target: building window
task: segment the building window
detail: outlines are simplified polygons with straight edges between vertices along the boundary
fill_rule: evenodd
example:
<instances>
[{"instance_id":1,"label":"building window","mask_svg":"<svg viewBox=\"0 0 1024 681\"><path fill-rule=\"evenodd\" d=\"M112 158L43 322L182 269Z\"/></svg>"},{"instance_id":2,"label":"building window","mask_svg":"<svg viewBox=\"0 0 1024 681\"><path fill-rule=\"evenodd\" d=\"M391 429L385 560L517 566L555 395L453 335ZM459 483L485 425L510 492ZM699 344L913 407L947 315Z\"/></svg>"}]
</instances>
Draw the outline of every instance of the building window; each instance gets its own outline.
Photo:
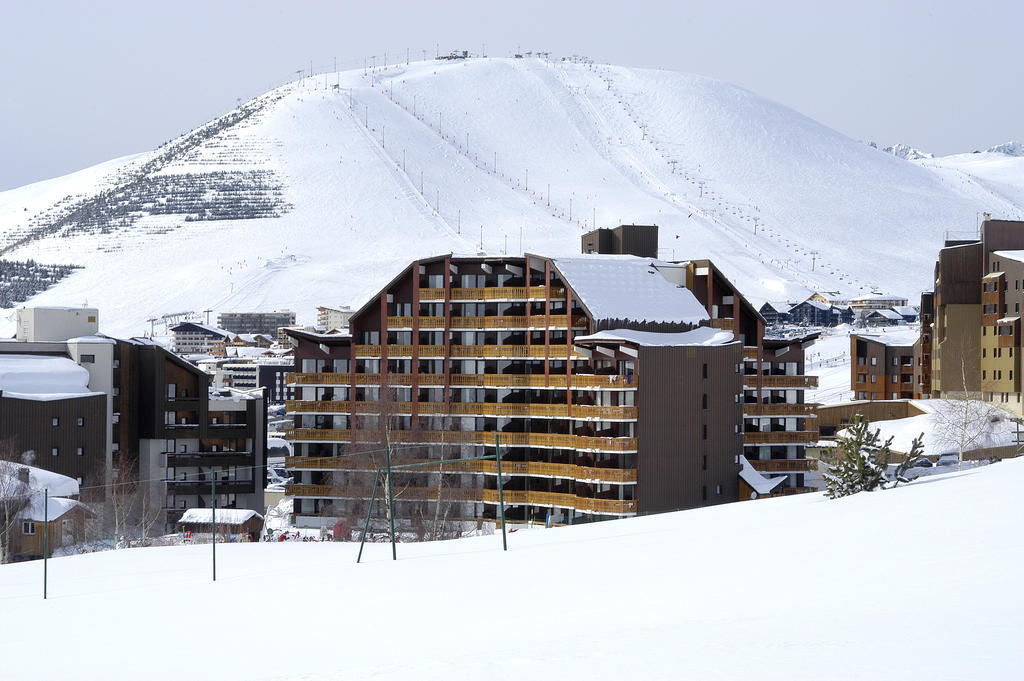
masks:
<instances>
[{"instance_id":1,"label":"building window","mask_svg":"<svg viewBox=\"0 0 1024 681\"><path fill-rule=\"evenodd\" d=\"M708 366L705 362L702 366L702 378L707 380L708 376Z\"/></svg>"},{"instance_id":2,"label":"building window","mask_svg":"<svg viewBox=\"0 0 1024 681\"><path fill-rule=\"evenodd\" d=\"M59 425L59 418L57 417L52 417L52 426L54 427L58 427Z\"/></svg>"},{"instance_id":3,"label":"building window","mask_svg":"<svg viewBox=\"0 0 1024 681\"><path fill-rule=\"evenodd\" d=\"M875 375L871 375L871 383L877 383L877 376Z\"/></svg>"},{"instance_id":4,"label":"building window","mask_svg":"<svg viewBox=\"0 0 1024 681\"><path fill-rule=\"evenodd\" d=\"M722 487L720 484L716 486L716 493L717 495L721 495L722 493Z\"/></svg>"},{"instance_id":5,"label":"building window","mask_svg":"<svg viewBox=\"0 0 1024 681\"><path fill-rule=\"evenodd\" d=\"M76 479L77 483L81 486L83 483L83 478L81 477L77 477Z\"/></svg>"},{"instance_id":6,"label":"building window","mask_svg":"<svg viewBox=\"0 0 1024 681\"><path fill-rule=\"evenodd\" d=\"M707 470L707 455L703 455L702 458L702 470Z\"/></svg>"},{"instance_id":7,"label":"building window","mask_svg":"<svg viewBox=\"0 0 1024 681\"><path fill-rule=\"evenodd\" d=\"M707 440L707 426L706 424L702 424L702 440Z\"/></svg>"},{"instance_id":8,"label":"building window","mask_svg":"<svg viewBox=\"0 0 1024 681\"><path fill-rule=\"evenodd\" d=\"M116 397L117 396L119 396L119 387L113 387L112 390L112 395Z\"/></svg>"},{"instance_id":9,"label":"building window","mask_svg":"<svg viewBox=\"0 0 1024 681\"><path fill-rule=\"evenodd\" d=\"M81 447L77 447L76 450L76 455L79 456L83 456L84 454L84 449Z\"/></svg>"},{"instance_id":10,"label":"building window","mask_svg":"<svg viewBox=\"0 0 1024 681\"><path fill-rule=\"evenodd\" d=\"M707 488L706 486L702 486L702 501L706 501L707 499Z\"/></svg>"},{"instance_id":11,"label":"building window","mask_svg":"<svg viewBox=\"0 0 1024 681\"><path fill-rule=\"evenodd\" d=\"M81 354L80 357L80 363L95 363L95 354Z\"/></svg>"},{"instance_id":12,"label":"building window","mask_svg":"<svg viewBox=\"0 0 1024 681\"><path fill-rule=\"evenodd\" d=\"M54 446L51 450L51 455L56 458L59 454L58 448Z\"/></svg>"},{"instance_id":13,"label":"building window","mask_svg":"<svg viewBox=\"0 0 1024 681\"><path fill-rule=\"evenodd\" d=\"M77 420L77 426L81 427L84 426L84 417L78 417Z\"/></svg>"},{"instance_id":14,"label":"building window","mask_svg":"<svg viewBox=\"0 0 1024 681\"><path fill-rule=\"evenodd\" d=\"M706 393L702 395L702 409L707 410L708 408L708 397Z\"/></svg>"},{"instance_id":15,"label":"building window","mask_svg":"<svg viewBox=\"0 0 1024 681\"><path fill-rule=\"evenodd\" d=\"M25 535L35 535L36 531L36 527L34 522L28 521L23 521L22 532Z\"/></svg>"}]
</instances>

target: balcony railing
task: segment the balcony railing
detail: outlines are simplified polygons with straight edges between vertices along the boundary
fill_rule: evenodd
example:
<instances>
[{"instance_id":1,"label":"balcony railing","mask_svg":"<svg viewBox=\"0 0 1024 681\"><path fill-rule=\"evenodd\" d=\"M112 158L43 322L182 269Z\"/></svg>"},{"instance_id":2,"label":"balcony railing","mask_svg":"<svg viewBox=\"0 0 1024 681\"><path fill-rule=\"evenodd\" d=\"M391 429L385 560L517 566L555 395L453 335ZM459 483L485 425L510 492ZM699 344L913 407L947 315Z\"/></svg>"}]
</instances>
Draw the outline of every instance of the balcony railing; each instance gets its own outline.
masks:
<instances>
[{"instance_id":1,"label":"balcony railing","mask_svg":"<svg viewBox=\"0 0 1024 681\"><path fill-rule=\"evenodd\" d=\"M549 318L544 315L518 316L492 316L450 317L450 329L492 329L567 328L570 318L566 315L553 315ZM445 329L445 317L420 316L419 321L419 329ZM413 328L414 318L410 316L389 316L387 320L388 328L397 329ZM588 324L586 317L578 316L572 319L573 327L584 327Z\"/></svg>"},{"instance_id":2,"label":"balcony railing","mask_svg":"<svg viewBox=\"0 0 1024 681\"><path fill-rule=\"evenodd\" d=\"M749 445L772 444L804 444L816 442L819 438L819 433L816 431L756 431L744 433L744 444Z\"/></svg>"},{"instance_id":3,"label":"balcony railing","mask_svg":"<svg viewBox=\"0 0 1024 681\"><path fill-rule=\"evenodd\" d=\"M812 375L808 376L800 375L795 376L781 375L762 375L762 380L761 384L763 388L795 388L800 389L817 388L819 383L819 377ZM756 387L757 383L756 375L749 375L744 377L744 385L752 387Z\"/></svg>"},{"instance_id":4,"label":"balcony railing","mask_svg":"<svg viewBox=\"0 0 1024 681\"><path fill-rule=\"evenodd\" d=\"M629 406L610 406L572 405L571 409L566 404L506 403L445 403L420 401L418 405L418 414L491 416L496 417L539 417L608 420L635 420L638 415L638 408ZM352 413L353 405L352 401L310 401L290 400L285 402L288 413L339 414ZM410 414L414 404L410 402L393 402L382 406L376 402L354 402L358 413L380 413L382 408L398 414Z\"/></svg>"},{"instance_id":5,"label":"balcony railing","mask_svg":"<svg viewBox=\"0 0 1024 681\"><path fill-rule=\"evenodd\" d=\"M626 515L636 513L637 504L636 500L624 500L592 498L563 493L515 490L504 490L504 501L505 505L529 505L570 508L591 513ZM369 487L292 484L285 486L285 495L303 498L370 498L372 491ZM449 488L442 489L440 496L441 501L460 501L493 504L498 504L500 499L498 490L475 488ZM436 487L405 487L395 492L395 500L436 501L440 498Z\"/></svg>"},{"instance_id":6,"label":"balcony railing","mask_svg":"<svg viewBox=\"0 0 1024 681\"><path fill-rule=\"evenodd\" d=\"M638 470L580 466L572 464L561 464L541 462L515 462L502 460L502 475L572 479L587 482L612 483L617 484L636 483ZM285 457L285 468L292 470L358 470L349 457ZM460 472L490 475L497 475L497 463L493 461L477 461L456 463L436 461L439 467L425 470L437 470L441 468L449 472Z\"/></svg>"},{"instance_id":7,"label":"balcony railing","mask_svg":"<svg viewBox=\"0 0 1024 681\"><path fill-rule=\"evenodd\" d=\"M474 444L494 446L496 434L503 446L523 446L543 448L560 448L590 451L637 452L637 439L625 437L601 437L566 434L476 431L403 431L390 431L389 441L397 443L424 444ZM384 438L380 433L373 431L361 431L354 433L347 429L318 429L301 428L286 430L285 438L292 441L331 442L364 442L368 444L382 442Z\"/></svg>"},{"instance_id":8,"label":"balcony railing","mask_svg":"<svg viewBox=\"0 0 1024 681\"><path fill-rule=\"evenodd\" d=\"M745 346L743 352L744 359L752 360L756 360L759 354L757 346Z\"/></svg>"},{"instance_id":9,"label":"balcony railing","mask_svg":"<svg viewBox=\"0 0 1024 681\"><path fill-rule=\"evenodd\" d=\"M451 300L512 300L543 299L547 298L547 288L543 286L532 286L530 287L494 287L472 288L451 288ZM444 288L420 288L419 293L420 300L444 300ZM565 289L560 287L551 287L551 299L565 298Z\"/></svg>"},{"instance_id":10,"label":"balcony railing","mask_svg":"<svg viewBox=\"0 0 1024 681\"><path fill-rule=\"evenodd\" d=\"M457 358L493 357L497 358L538 358L543 359L546 355L544 345L451 345L450 356ZM355 357L382 358L382 345L355 345ZM418 345L418 356L424 358L445 358L445 347L434 345ZM571 355L577 357L585 357L572 351L572 346L560 344L549 346L548 356L556 358L567 358ZM414 345L387 345L387 357L412 357Z\"/></svg>"},{"instance_id":11,"label":"balcony railing","mask_svg":"<svg viewBox=\"0 0 1024 681\"><path fill-rule=\"evenodd\" d=\"M536 388L566 388L568 380L566 374L553 374L546 378L543 374L450 374L450 385L462 387L513 387ZM636 388L639 382L638 375L614 375L572 374L571 387L575 389L625 389ZM352 375L347 373L291 373L286 374L286 383L291 386L304 386L349 387L352 382ZM444 386L444 374L419 374L418 381L419 386ZM386 382L392 386L407 386L412 384L412 374L388 373ZM381 374L355 374L355 384L360 386L381 384Z\"/></svg>"},{"instance_id":12,"label":"balcony railing","mask_svg":"<svg viewBox=\"0 0 1024 681\"><path fill-rule=\"evenodd\" d=\"M802 416L807 417L814 416L814 406L810 404L792 404L786 403L782 404L762 403L746 403L742 405L743 407L743 412L745 416Z\"/></svg>"},{"instance_id":13,"label":"balcony railing","mask_svg":"<svg viewBox=\"0 0 1024 681\"><path fill-rule=\"evenodd\" d=\"M812 459L780 459L756 460L749 460L749 462L756 470L763 472L804 472L817 470L817 461Z\"/></svg>"},{"instance_id":14,"label":"balcony railing","mask_svg":"<svg viewBox=\"0 0 1024 681\"><path fill-rule=\"evenodd\" d=\"M712 318L710 322L711 327L716 329L733 331L735 327L735 321L731 318Z\"/></svg>"}]
</instances>

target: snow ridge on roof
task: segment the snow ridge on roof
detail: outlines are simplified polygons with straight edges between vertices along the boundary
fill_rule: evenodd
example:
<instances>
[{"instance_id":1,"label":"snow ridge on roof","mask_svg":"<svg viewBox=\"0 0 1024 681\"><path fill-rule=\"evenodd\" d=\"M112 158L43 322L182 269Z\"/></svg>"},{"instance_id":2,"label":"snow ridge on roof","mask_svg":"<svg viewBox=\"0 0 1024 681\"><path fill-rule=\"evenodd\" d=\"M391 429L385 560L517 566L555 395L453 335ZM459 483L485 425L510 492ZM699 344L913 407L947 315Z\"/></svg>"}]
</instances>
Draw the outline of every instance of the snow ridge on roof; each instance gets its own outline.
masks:
<instances>
[{"instance_id":1,"label":"snow ridge on roof","mask_svg":"<svg viewBox=\"0 0 1024 681\"><path fill-rule=\"evenodd\" d=\"M0 356L0 389L6 397L37 400L52 400L85 397L104 394L91 391L88 387L89 375L88 371L67 357L58 355L2 354Z\"/></svg>"},{"instance_id":2,"label":"snow ridge on roof","mask_svg":"<svg viewBox=\"0 0 1024 681\"><path fill-rule=\"evenodd\" d=\"M263 516L255 511L246 509L216 509L216 522L233 525L243 524L253 517L263 520ZM213 509L207 508L192 508L185 511L178 522L182 524L204 524L208 526L211 522Z\"/></svg>"},{"instance_id":3,"label":"snow ridge on roof","mask_svg":"<svg viewBox=\"0 0 1024 681\"><path fill-rule=\"evenodd\" d=\"M666 280L653 265L655 260L628 255L589 255L551 259L553 263L596 320L610 319L652 323L678 323L695 325L710 318L705 309L689 290Z\"/></svg>"},{"instance_id":4,"label":"snow ridge on roof","mask_svg":"<svg viewBox=\"0 0 1024 681\"><path fill-rule=\"evenodd\" d=\"M574 343L593 341L628 342L643 346L658 347L701 346L714 346L723 345L735 342L732 332L719 330L709 327L700 327L684 332L650 332L625 329L603 330L587 336L578 336L574 339Z\"/></svg>"}]
</instances>

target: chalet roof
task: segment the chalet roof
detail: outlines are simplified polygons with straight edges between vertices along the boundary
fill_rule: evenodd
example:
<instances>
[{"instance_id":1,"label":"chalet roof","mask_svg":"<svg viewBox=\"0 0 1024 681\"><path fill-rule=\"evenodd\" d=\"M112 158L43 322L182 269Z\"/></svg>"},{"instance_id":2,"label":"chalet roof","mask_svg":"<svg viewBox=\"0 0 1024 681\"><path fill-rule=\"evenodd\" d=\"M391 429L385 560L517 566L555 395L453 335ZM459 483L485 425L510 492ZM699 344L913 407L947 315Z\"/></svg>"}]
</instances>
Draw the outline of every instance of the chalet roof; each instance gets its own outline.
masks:
<instances>
[{"instance_id":1,"label":"chalet roof","mask_svg":"<svg viewBox=\"0 0 1024 681\"><path fill-rule=\"evenodd\" d=\"M761 308L762 312L765 308L769 308L774 311L781 314L787 314L792 307L788 302L782 301L766 301Z\"/></svg>"},{"instance_id":2,"label":"chalet roof","mask_svg":"<svg viewBox=\"0 0 1024 681\"><path fill-rule=\"evenodd\" d=\"M240 525L255 517L262 520L263 516L255 511L246 509L216 509L216 520L218 524L233 525ZM192 524L201 525L210 525L212 521L213 509L209 508L192 508L186 510L178 521L179 524L188 525Z\"/></svg>"},{"instance_id":3,"label":"chalet roof","mask_svg":"<svg viewBox=\"0 0 1024 681\"><path fill-rule=\"evenodd\" d=\"M880 316L893 321L902 321L902 315L891 309L873 309L866 315L867 317Z\"/></svg>"},{"instance_id":4,"label":"chalet roof","mask_svg":"<svg viewBox=\"0 0 1024 681\"><path fill-rule=\"evenodd\" d=\"M78 501L66 498L51 496L47 499L42 492L32 495L30 503L17 515L20 519L38 522L53 522L76 508L82 508L87 514L92 515L86 506Z\"/></svg>"},{"instance_id":5,"label":"chalet roof","mask_svg":"<svg viewBox=\"0 0 1024 681\"><path fill-rule=\"evenodd\" d=\"M209 325L191 321L179 323L170 329L174 334L180 331L197 331L206 333L208 335L224 338L232 338L232 333L228 331Z\"/></svg>"},{"instance_id":6,"label":"chalet roof","mask_svg":"<svg viewBox=\"0 0 1024 681\"><path fill-rule=\"evenodd\" d=\"M655 260L628 255L592 255L551 258L551 262L566 283L579 298L579 302L597 319L627 320L643 323L678 323L695 325L709 319L707 312L690 290L667 281L654 266Z\"/></svg>"},{"instance_id":7,"label":"chalet roof","mask_svg":"<svg viewBox=\"0 0 1024 681\"><path fill-rule=\"evenodd\" d=\"M27 469L29 478L28 484L29 490L41 492L48 489L51 496L75 496L79 494L80 490L79 484L74 478L33 466L14 462L0 462L0 476L17 478L21 470ZM24 487L4 483L0 489L17 490L18 486L23 491Z\"/></svg>"},{"instance_id":8,"label":"chalet roof","mask_svg":"<svg viewBox=\"0 0 1024 681\"><path fill-rule=\"evenodd\" d=\"M891 309L897 313L904 316L917 316L919 313L919 308L915 306L906 305L908 306L895 306Z\"/></svg>"},{"instance_id":9,"label":"chalet roof","mask_svg":"<svg viewBox=\"0 0 1024 681\"><path fill-rule=\"evenodd\" d=\"M832 306L823 302L815 300L806 300L792 307L793 311L794 310L801 307L806 305L822 311L826 311L830 310Z\"/></svg>"}]
</instances>

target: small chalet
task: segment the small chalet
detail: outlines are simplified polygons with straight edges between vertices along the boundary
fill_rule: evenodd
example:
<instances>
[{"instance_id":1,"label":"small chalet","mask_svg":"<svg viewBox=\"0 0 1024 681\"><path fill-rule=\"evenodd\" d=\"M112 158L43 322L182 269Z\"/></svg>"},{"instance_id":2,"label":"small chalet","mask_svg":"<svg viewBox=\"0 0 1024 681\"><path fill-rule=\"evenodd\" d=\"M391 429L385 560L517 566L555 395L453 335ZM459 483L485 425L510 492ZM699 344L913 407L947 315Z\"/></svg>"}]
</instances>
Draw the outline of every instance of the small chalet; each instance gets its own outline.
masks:
<instances>
[{"instance_id":1,"label":"small chalet","mask_svg":"<svg viewBox=\"0 0 1024 681\"><path fill-rule=\"evenodd\" d=\"M254 511L246 509L216 509L215 517L212 508L192 508L185 511L177 523L179 531L206 534L210 534L212 521L216 519L217 531L219 535L229 535L232 541L253 541L259 538L264 524L263 516Z\"/></svg>"},{"instance_id":2,"label":"small chalet","mask_svg":"<svg viewBox=\"0 0 1024 681\"><path fill-rule=\"evenodd\" d=\"M781 301L768 301L762 305L759 311L764 318L768 326L789 323L791 320L789 313L791 307L787 302Z\"/></svg>"},{"instance_id":3,"label":"small chalet","mask_svg":"<svg viewBox=\"0 0 1024 681\"><path fill-rule=\"evenodd\" d=\"M889 326L894 326L905 322L904 317L892 309L874 309L864 313L863 319L865 324L870 327Z\"/></svg>"},{"instance_id":4,"label":"small chalet","mask_svg":"<svg viewBox=\"0 0 1024 681\"><path fill-rule=\"evenodd\" d=\"M0 494L7 496L7 503L0 505L0 528L9 527L11 559L16 561L43 558L45 535L47 557L52 556L56 550L79 543L84 539L86 519L93 514L77 499L80 490L78 482L72 478L31 466L8 462L0 462ZM13 523L2 516L5 508L17 517Z\"/></svg>"}]
</instances>

